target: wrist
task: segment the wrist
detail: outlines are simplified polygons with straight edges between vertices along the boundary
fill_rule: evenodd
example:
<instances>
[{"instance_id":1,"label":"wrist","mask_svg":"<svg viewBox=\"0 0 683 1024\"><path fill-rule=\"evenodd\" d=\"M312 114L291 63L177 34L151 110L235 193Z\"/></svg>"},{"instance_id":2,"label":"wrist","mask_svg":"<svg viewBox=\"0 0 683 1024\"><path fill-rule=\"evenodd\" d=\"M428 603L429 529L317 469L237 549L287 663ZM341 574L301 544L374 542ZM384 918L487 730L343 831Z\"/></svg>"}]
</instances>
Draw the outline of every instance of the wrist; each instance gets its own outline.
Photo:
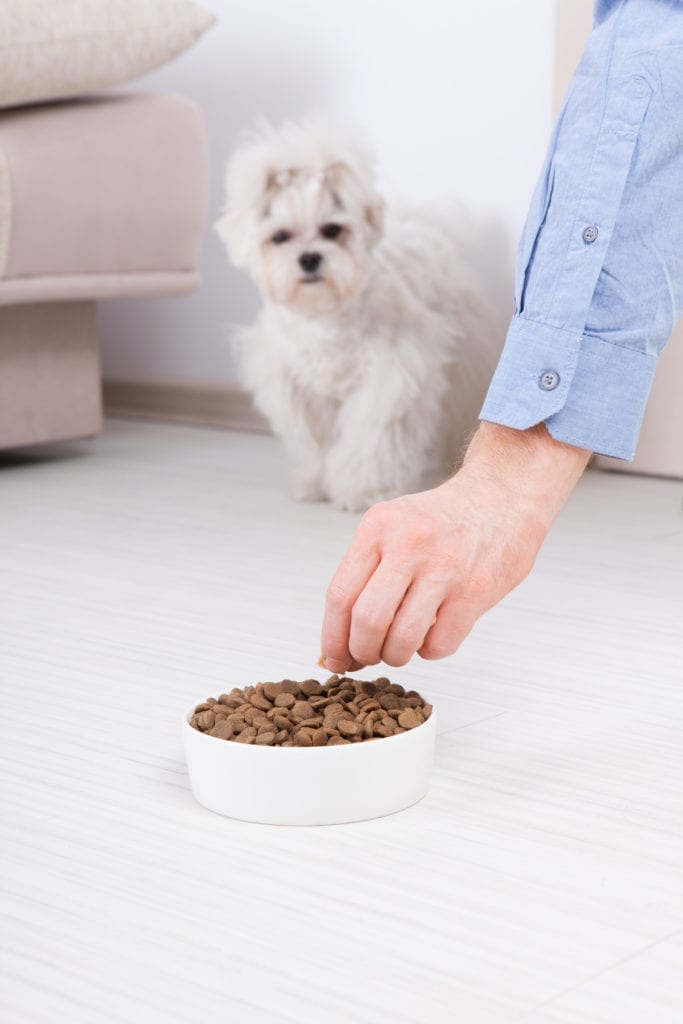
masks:
<instances>
[{"instance_id":1,"label":"wrist","mask_svg":"<svg viewBox=\"0 0 683 1024\"><path fill-rule=\"evenodd\" d=\"M488 422L482 422L469 445L459 476L477 480L495 488L505 501L534 523L539 531L545 536L583 472L591 456L591 452L554 440L543 423L523 431Z\"/></svg>"}]
</instances>

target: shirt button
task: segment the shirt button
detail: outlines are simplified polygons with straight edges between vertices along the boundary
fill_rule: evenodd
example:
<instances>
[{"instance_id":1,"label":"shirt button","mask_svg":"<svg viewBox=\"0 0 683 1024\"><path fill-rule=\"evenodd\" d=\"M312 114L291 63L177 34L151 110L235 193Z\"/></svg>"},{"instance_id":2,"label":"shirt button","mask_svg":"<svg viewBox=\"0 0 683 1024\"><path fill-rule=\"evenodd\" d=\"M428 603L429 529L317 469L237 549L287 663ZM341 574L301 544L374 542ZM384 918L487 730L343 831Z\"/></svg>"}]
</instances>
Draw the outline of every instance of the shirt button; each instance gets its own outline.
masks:
<instances>
[{"instance_id":1,"label":"shirt button","mask_svg":"<svg viewBox=\"0 0 683 1024\"><path fill-rule=\"evenodd\" d=\"M598 228L592 225L584 228L582 235L584 242L588 244L593 243L597 239L598 235Z\"/></svg>"},{"instance_id":2,"label":"shirt button","mask_svg":"<svg viewBox=\"0 0 683 1024\"><path fill-rule=\"evenodd\" d=\"M560 381L560 376L555 370L548 370L541 375L538 382L540 389L547 391L552 391L557 387Z\"/></svg>"}]
</instances>

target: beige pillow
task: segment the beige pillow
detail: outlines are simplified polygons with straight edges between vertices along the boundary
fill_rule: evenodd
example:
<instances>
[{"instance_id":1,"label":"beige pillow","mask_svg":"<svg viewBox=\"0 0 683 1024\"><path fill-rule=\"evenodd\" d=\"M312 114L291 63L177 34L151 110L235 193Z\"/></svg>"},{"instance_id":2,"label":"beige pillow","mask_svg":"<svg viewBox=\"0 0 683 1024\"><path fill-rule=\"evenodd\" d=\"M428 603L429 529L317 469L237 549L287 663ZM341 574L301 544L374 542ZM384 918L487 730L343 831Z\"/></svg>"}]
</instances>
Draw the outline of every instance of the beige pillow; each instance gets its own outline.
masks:
<instances>
[{"instance_id":1,"label":"beige pillow","mask_svg":"<svg viewBox=\"0 0 683 1024\"><path fill-rule=\"evenodd\" d=\"M124 82L150 71L192 45L216 18L188 0L8 0L0 0L0 108L40 101L77 96Z\"/></svg>"}]
</instances>

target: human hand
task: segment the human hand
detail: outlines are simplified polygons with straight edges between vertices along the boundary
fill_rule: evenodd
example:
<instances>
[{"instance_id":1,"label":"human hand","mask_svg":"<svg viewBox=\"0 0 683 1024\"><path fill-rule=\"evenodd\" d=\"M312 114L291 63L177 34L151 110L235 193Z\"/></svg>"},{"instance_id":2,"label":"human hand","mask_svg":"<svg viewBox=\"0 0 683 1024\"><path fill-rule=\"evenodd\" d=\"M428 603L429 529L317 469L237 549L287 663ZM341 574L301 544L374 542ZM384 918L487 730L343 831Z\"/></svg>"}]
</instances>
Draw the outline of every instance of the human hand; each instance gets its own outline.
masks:
<instances>
[{"instance_id":1,"label":"human hand","mask_svg":"<svg viewBox=\"0 0 683 1024\"><path fill-rule=\"evenodd\" d=\"M375 505L363 516L349 549L328 588L321 647L326 669L340 673L383 661L392 666L404 665L416 651L425 659L442 658L455 652L478 618L526 577L554 520L587 463L591 453L553 440L543 424L523 432L483 422L469 447L462 469L451 479L435 489Z\"/></svg>"}]
</instances>

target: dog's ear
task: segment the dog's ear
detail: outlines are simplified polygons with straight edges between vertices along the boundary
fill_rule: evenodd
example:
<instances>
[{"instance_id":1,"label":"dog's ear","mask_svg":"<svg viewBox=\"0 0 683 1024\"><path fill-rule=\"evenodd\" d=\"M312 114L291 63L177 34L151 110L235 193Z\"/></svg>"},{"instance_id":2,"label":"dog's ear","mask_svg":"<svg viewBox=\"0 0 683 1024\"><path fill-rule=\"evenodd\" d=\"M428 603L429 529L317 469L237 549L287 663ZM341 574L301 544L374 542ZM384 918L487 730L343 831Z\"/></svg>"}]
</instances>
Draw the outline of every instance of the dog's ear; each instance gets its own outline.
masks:
<instances>
[{"instance_id":1,"label":"dog's ear","mask_svg":"<svg viewBox=\"0 0 683 1024\"><path fill-rule=\"evenodd\" d=\"M262 143L255 142L238 150L229 160L225 179L226 197L223 214L215 224L215 229L225 245L231 260L235 266L244 270L250 262L257 224L262 214L262 208L268 191L271 172L269 156Z\"/></svg>"},{"instance_id":2,"label":"dog's ear","mask_svg":"<svg viewBox=\"0 0 683 1024\"><path fill-rule=\"evenodd\" d=\"M384 201L377 195L364 209L365 220L368 227L372 244L376 243L382 236L384 224L384 212L385 208Z\"/></svg>"},{"instance_id":3,"label":"dog's ear","mask_svg":"<svg viewBox=\"0 0 683 1024\"><path fill-rule=\"evenodd\" d=\"M215 224L214 228L226 247L228 254L233 264L237 267L243 269L247 266L249 250L249 232L248 219L244 214L237 211L227 209Z\"/></svg>"}]
</instances>

